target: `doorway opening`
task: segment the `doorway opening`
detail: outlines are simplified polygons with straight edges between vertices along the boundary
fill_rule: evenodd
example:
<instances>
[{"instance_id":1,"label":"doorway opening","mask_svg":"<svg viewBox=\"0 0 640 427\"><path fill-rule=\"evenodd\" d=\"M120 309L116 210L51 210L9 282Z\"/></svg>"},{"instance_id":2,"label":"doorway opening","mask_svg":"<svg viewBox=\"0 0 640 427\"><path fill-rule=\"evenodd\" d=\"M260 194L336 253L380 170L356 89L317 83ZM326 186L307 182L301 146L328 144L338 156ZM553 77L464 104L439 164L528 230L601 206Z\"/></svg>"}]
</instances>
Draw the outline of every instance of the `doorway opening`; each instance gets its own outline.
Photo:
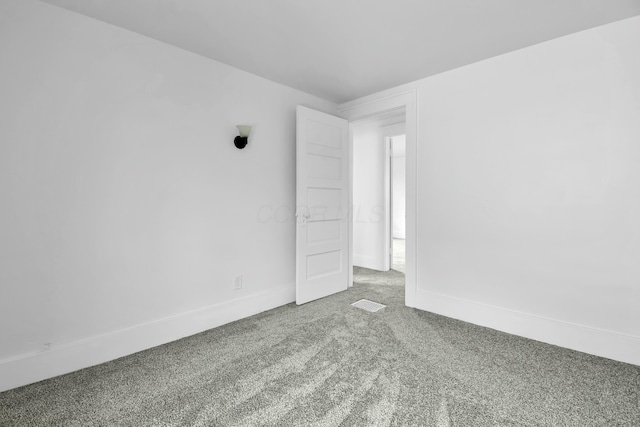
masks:
<instances>
[{"instance_id":1,"label":"doorway opening","mask_svg":"<svg viewBox=\"0 0 640 427\"><path fill-rule=\"evenodd\" d=\"M417 166L416 161L417 155L417 96L416 89L411 87L403 87L362 98L340 105L339 110L341 116L349 121L351 137L349 173L350 177L350 203L354 217L352 222L357 221L353 196L354 179L353 175L357 167L362 161L353 157L353 127L369 118L378 118L400 114L405 119L398 122L404 122L406 139L406 189L405 254L406 264L404 278L404 295L405 305L409 307L415 307L417 292L417 234L416 230L417 204ZM354 228L355 224L351 224L349 250L351 257L348 262L350 266L355 265L355 253ZM353 275L348 281L353 284Z\"/></svg>"},{"instance_id":2,"label":"doorway opening","mask_svg":"<svg viewBox=\"0 0 640 427\"><path fill-rule=\"evenodd\" d=\"M350 122L352 147L352 188L353 214L352 229L353 235L352 256L354 268L354 280L366 281L369 276L379 284L383 284L385 276L379 273L387 272L389 281L404 286L405 260L405 219L406 203L405 176L406 164L405 109L401 108Z\"/></svg>"}]
</instances>

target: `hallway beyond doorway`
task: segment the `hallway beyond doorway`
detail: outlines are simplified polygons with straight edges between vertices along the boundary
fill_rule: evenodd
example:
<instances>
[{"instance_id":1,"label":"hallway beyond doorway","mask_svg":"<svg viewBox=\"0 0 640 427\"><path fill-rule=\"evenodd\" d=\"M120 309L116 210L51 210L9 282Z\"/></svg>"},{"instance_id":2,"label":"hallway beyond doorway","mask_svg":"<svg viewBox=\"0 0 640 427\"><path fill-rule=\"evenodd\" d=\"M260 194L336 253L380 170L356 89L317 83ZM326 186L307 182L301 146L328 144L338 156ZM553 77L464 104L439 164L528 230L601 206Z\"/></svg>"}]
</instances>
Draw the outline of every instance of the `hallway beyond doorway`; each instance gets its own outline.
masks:
<instances>
[{"instance_id":1,"label":"hallway beyond doorway","mask_svg":"<svg viewBox=\"0 0 640 427\"><path fill-rule=\"evenodd\" d=\"M406 269L405 248L405 239L393 238L393 249L392 270L400 272L404 274Z\"/></svg>"}]
</instances>

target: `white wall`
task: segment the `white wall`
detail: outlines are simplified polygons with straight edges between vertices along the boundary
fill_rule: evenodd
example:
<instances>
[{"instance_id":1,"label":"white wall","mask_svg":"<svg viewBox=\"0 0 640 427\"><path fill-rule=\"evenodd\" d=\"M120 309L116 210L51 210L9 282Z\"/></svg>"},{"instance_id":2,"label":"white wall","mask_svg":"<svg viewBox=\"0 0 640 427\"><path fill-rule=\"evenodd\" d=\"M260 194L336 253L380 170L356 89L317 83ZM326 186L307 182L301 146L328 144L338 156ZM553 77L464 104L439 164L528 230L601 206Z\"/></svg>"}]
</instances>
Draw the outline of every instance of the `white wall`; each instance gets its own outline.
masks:
<instances>
[{"instance_id":1,"label":"white wall","mask_svg":"<svg viewBox=\"0 0 640 427\"><path fill-rule=\"evenodd\" d=\"M385 147L380 135L380 126L374 122L357 125L352 125L353 157L353 257L354 265L378 270L384 270L384 252L385 190L384 186L385 170Z\"/></svg>"},{"instance_id":2,"label":"white wall","mask_svg":"<svg viewBox=\"0 0 640 427\"><path fill-rule=\"evenodd\" d=\"M336 105L133 33L40 2L11 0L0 2L0 266L0 390L70 371L178 338L295 300L295 225L292 217L295 193L295 105L300 104L334 114ZM232 146L237 123L255 126L248 147L241 151ZM233 291L234 276L244 274L243 290Z\"/></svg>"},{"instance_id":3,"label":"white wall","mask_svg":"<svg viewBox=\"0 0 640 427\"><path fill-rule=\"evenodd\" d=\"M405 235L406 227L405 223L406 195L406 139L405 135L400 135L392 138L392 174L391 178L392 182L392 234L394 238L405 239Z\"/></svg>"},{"instance_id":4,"label":"white wall","mask_svg":"<svg viewBox=\"0 0 640 427\"><path fill-rule=\"evenodd\" d=\"M419 109L417 199L418 307L575 349L640 364L640 118L640 16L527 48L416 82Z\"/></svg>"},{"instance_id":5,"label":"white wall","mask_svg":"<svg viewBox=\"0 0 640 427\"><path fill-rule=\"evenodd\" d=\"M404 123L397 123L403 120L402 116L389 118L384 117L360 123L356 123L351 126L353 149L353 259L354 265L381 271L390 269L388 254L390 231L390 183L389 150L386 144L386 138L404 132Z\"/></svg>"}]
</instances>

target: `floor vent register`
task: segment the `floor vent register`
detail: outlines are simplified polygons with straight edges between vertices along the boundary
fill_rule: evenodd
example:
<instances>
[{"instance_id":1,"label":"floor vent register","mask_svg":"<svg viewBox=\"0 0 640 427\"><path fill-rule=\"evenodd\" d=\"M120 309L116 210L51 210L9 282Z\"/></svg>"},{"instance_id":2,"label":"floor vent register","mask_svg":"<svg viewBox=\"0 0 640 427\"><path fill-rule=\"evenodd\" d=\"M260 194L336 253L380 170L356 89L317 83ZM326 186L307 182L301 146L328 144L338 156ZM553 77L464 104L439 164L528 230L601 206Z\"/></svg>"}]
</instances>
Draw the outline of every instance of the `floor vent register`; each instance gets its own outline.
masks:
<instances>
[{"instance_id":1,"label":"floor vent register","mask_svg":"<svg viewBox=\"0 0 640 427\"><path fill-rule=\"evenodd\" d=\"M369 312L376 312L387 307L384 305L379 303L364 299L363 299L351 304L354 308L355 307L365 310Z\"/></svg>"}]
</instances>

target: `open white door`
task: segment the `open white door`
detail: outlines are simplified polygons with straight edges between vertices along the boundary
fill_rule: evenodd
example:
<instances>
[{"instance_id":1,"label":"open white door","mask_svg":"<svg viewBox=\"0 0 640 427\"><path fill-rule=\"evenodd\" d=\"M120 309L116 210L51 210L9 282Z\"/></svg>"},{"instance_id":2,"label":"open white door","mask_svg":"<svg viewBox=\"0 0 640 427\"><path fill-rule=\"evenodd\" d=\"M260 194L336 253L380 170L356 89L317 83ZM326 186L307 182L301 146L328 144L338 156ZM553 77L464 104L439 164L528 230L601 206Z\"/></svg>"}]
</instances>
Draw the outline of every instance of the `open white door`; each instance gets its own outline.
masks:
<instances>
[{"instance_id":1,"label":"open white door","mask_svg":"<svg viewBox=\"0 0 640 427\"><path fill-rule=\"evenodd\" d=\"M347 289L349 278L349 153L348 122L343 119L303 107L297 106L297 142L296 259L296 303L301 304L333 294Z\"/></svg>"}]
</instances>

